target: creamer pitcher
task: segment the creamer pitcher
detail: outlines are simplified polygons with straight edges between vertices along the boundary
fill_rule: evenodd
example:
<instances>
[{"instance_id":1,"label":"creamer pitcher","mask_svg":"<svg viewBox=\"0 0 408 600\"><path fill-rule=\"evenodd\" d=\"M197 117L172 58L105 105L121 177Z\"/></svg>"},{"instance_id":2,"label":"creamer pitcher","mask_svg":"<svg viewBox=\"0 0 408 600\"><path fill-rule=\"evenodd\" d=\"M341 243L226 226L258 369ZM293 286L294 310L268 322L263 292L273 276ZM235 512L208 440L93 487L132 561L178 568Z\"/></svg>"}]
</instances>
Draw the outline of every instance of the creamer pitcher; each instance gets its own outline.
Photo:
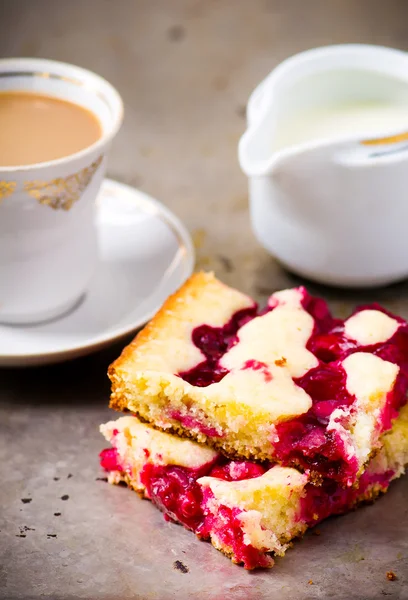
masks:
<instances>
[{"instance_id":1,"label":"creamer pitcher","mask_svg":"<svg viewBox=\"0 0 408 600\"><path fill-rule=\"evenodd\" d=\"M342 45L311 50L291 58L279 65L254 91L248 103L248 127L239 144L239 159L242 168L249 178L251 220L256 235L261 244L291 270L316 281L350 287L369 286L386 284L408 277L408 92L408 54L399 50L363 45Z\"/></svg>"}]
</instances>

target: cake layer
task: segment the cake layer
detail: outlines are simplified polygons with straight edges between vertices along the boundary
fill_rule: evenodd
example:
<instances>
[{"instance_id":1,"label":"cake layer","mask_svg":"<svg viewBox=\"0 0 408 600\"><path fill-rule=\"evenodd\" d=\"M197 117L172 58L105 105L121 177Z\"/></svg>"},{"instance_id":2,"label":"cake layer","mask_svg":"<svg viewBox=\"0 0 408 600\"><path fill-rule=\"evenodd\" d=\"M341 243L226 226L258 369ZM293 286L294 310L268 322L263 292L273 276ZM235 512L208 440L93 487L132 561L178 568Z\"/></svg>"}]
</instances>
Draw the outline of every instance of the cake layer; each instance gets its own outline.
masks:
<instances>
[{"instance_id":1,"label":"cake layer","mask_svg":"<svg viewBox=\"0 0 408 600\"><path fill-rule=\"evenodd\" d=\"M404 407L390 432L381 437L382 448L370 461L355 487L344 488L335 482L326 480L319 486L314 486L307 475L289 467L273 466L245 461L230 461L210 448L154 429L131 415L101 426L101 432L113 447L101 452L101 464L109 473L109 482L114 483L125 482L143 496L149 499L164 512L165 516L193 531L201 538L207 540L237 563L248 569L273 566L273 554L283 555L291 540L303 534L305 530L328 516L345 512L361 502L374 499L379 493L387 490L390 481L401 475L408 460L408 407Z\"/></svg>"},{"instance_id":2,"label":"cake layer","mask_svg":"<svg viewBox=\"0 0 408 600\"><path fill-rule=\"evenodd\" d=\"M324 301L310 296L303 287L272 294L266 309L260 311L251 299L219 282L210 274L199 273L193 276L178 293L169 298L160 311L111 366L108 372L112 382L111 406L119 410L128 410L159 428L187 436L218 449L232 458L270 461L299 468L316 483L328 477L348 487L356 482L368 460L378 449L380 436L391 427L391 421L405 403L408 384L408 327L404 321L375 306L361 308L345 321L333 319Z\"/></svg>"}]
</instances>

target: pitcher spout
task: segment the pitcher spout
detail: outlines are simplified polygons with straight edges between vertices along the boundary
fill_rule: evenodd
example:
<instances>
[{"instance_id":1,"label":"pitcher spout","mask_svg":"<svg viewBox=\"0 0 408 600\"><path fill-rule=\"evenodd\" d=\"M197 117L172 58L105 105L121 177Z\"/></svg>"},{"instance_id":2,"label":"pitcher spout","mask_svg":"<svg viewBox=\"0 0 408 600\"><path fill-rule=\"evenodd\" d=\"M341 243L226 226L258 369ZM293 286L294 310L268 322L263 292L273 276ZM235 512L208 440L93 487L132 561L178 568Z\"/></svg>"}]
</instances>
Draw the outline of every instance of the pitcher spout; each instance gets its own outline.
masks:
<instances>
[{"instance_id":1,"label":"pitcher spout","mask_svg":"<svg viewBox=\"0 0 408 600\"><path fill-rule=\"evenodd\" d=\"M241 168L245 174L249 177L267 176L272 174L275 161L275 154L272 150L271 145L270 126L265 122L267 118L249 127L243 135L240 140L238 148L238 157Z\"/></svg>"}]
</instances>

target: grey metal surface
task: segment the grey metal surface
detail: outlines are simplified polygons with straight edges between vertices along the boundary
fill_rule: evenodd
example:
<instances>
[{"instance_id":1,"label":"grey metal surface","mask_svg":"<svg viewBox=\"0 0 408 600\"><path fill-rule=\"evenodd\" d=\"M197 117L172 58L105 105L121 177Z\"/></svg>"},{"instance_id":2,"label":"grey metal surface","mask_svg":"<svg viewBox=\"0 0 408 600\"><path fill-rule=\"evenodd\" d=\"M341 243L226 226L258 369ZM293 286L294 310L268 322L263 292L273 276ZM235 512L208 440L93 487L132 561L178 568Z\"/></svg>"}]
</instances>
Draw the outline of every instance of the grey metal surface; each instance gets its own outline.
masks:
<instances>
[{"instance_id":1,"label":"grey metal surface","mask_svg":"<svg viewBox=\"0 0 408 600\"><path fill-rule=\"evenodd\" d=\"M213 269L225 281L253 294L261 303L271 291L299 282L286 273L257 245L251 233L247 208L246 182L236 163L236 143L244 128L243 107L252 88L280 60L294 52L325 43L360 41L408 47L406 2L395 0L270 1L262 0L109 1L11 0L1 2L0 55L32 55L69 61L96 70L113 82L123 94L127 112L124 125L113 150L109 176L140 187L168 204L186 222L196 241L199 267ZM181 527L164 522L160 513L126 489L110 487L102 481L96 456L104 444L96 427L109 418L106 367L121 349L117 346L93 356L59 366L21 371L0 370L0 597L5 599L52 598L56 600L91 598L127 600L133 598L165 600L195 598L212 600L273 598L286 599L337 598L408 598L408 477L395 483L388 494L375 504L319 526L321 536L307 535L269 572L247 573ZM338 314L344 314L354 302L377 300L408 317L408 284L402 284L374 292L341 292L311 285L311 290L327 296ZM189 568L185 574L173 567L178 559ZM385 572L394 570L399 580L387 581Z\"/></svg>"}]
</instances>

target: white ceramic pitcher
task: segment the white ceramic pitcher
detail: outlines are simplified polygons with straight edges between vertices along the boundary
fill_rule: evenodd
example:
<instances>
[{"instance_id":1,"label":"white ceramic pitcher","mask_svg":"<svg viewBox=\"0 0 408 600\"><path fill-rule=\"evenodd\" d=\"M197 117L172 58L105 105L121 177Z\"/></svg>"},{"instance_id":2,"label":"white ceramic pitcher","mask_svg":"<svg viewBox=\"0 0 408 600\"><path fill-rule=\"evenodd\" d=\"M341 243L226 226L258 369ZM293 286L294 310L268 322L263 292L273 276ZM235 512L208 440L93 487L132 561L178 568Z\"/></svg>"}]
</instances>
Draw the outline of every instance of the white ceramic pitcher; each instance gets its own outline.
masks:
<instances>
[{"instance_id":1,"label":"white ceramic pitcher","mask_svg":"<svg viewBox=\"0 0 408 600\"><path fill-rule=\"evenodd\" d=\"M334 101L395 101L408 107L408 54L397 50L365 45L342 45L311 50L288 59L276 68L254 91L248 103L248 127L239 144L239 163L249 178L251 220L257 239L272 254L291 270L319 282L349 287L369 286L386 284L408 277L408 122L392 128L373 126L371 131L357 129L351 134L342 134L274 150L273 142L279 120L287 117L306 107L323 106Z\"/></svg>"}]
</instances>

